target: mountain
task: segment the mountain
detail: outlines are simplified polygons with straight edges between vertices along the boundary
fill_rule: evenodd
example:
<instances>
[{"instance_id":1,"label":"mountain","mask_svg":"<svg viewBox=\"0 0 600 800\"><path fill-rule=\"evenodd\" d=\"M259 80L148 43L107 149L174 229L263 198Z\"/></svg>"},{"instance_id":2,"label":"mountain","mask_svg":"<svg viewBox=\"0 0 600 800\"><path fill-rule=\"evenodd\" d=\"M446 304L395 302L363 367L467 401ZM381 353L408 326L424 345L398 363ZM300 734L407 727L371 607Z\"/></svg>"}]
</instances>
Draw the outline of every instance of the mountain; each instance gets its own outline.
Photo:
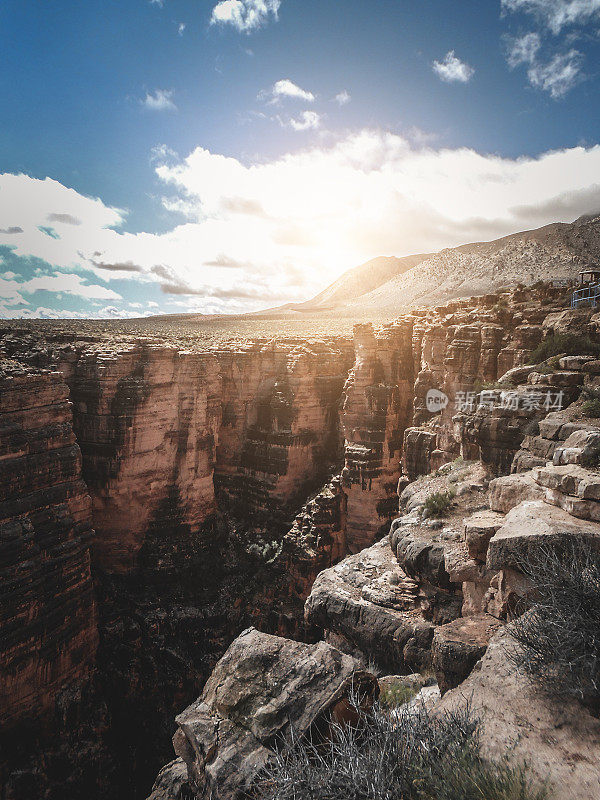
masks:
<instances>
[{"instance_id":1,"label":"mountain","mask_svg":"<svg viewBox=\"0 0 600 800\"><path fill-rule=\"evenodd\" d=\"M417 305L431 305L451 299L489 293L518 283L531 284L539 280L576 279L580 270L594 263L600 264L600 214L584 216L572 223L553 223L537 229L512 234L490 242L473 243L443 250L435 254L407 256L403 258L385 257L377 258L347 272L312 300L290 306L294 311L335 312L344 314L394 312Z\"/></svg>"},{"instance_id":2,"label":"mountain","mask_svg":"<svg viewBox=\"0 0 600 800\"><path fill-rule=\"evenodd\" d=\"M406 272L432 256L428 254L407 256L402 258L381 256L373 259L357 267L349 269L333 283L312 299L303 303L292 305L295 310L311 311L326 310L347 302L352 302L380 286L390 279Z\"/></svg>"}]
</instances>

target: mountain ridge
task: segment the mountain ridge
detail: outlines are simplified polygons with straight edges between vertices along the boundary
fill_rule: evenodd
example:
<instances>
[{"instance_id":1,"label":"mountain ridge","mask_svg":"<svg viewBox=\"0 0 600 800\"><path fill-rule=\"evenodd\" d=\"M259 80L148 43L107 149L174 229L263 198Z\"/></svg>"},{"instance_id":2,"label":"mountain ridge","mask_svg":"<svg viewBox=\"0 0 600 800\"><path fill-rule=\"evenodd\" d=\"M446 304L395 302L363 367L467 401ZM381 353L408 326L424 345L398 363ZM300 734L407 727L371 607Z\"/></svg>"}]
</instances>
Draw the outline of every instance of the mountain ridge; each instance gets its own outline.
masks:
<instances>
[{"instance_id":1,"label":"mountain ridge","mask_svg":"<svg viewBox=\"0 0 600 800\"><path fill-rule=\"evenodd\" d=\"M580 270L594 263L600 263L600 214L594 213L580 217L572 223L555 222L537 228L510 234L494 240L468 243L452 248L445 248L436 253L397 257L391 256L374 258L348 271L310 300L281 307L290 312L351 312L359 307L363 312L368 309L408 308L417 304L430 304L451 299L489 293L520 283L532 283L538 280L575 280Z\"/></svg>"}]
</instances>

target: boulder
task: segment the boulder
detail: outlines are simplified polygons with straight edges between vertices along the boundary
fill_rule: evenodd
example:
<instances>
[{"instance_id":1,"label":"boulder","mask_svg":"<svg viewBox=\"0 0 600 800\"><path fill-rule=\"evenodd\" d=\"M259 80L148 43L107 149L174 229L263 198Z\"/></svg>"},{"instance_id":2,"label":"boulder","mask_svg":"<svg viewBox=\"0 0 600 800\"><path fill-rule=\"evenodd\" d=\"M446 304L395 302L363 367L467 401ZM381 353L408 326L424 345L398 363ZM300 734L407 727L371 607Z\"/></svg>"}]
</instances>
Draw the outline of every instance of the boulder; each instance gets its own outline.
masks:
<instances>
[{"instance_id":1,"label":"boulder","mask_svg":"<svg viewBox=\"0 0 600 800\"><path fill-rule=\"evenodd\" d=\"M496 512L489 510L478 512L465 520L464 529L465 541L471 558L481 561L485 561L489 541L501 526L504 520L504 516Z\"/></svg>"},{"instance_id":2,"label":"boulder","mask_svg":"<svg viewBox=\"0 0 600 800\"><path fill-rule=\"evenodd\" d=\"M189 795L189 790L187 766L182 758L178 758L173 761L165 765L160 771L152 788L152 792L146 800L185 800Z\"/></svg>"},{"instance_id":3,"label":"boulder","mask_svg":"<svg viewBox=\"0 0 600 800\"><path fill-rule=\"evenodd\" d=\"M594 360L594 356L588 355L581 355L579 356L566 356L559 359L559 365L562 370L573 371L583 370L586 364Z\"/></svg>"},{"instance_id":4,"label":"boulder","mask_svg":"<svg viewBox=\"0 0 600 800\"><path fill-rule=\"evenodd\" d=\"M358 651L365 660L372 659L388 671L400 672L412 668L419 670L429 662L429 650L433 629L432 624L424 620L420 612L418 586L398 567L387 538L369 548L347 558L335 566L321 572L315 581L305 605L305 616L308 623L324 630L328 638L353 652Z\"/></svg>"},{"instance_id":5,"label":"boulder","mask_svg":"<svg viewBox=\"0 0 600 800\"><path fill-rule=\"evenodd\" d=\"M420 583L425 582L443 590L451 590L455 588L445 567L445 558L446 544L431 530L423 526L405 526L398 524L400 520L395 520L392 524L390 535L391 546L401 567L405 573Z\"/></svg>"},{"instance_id":6,"label":"boulder","mask_svg":"<svg viewBox=\"0 0 600 800\"><path fill-rule=\"evenodd\" d=\"M523 502L507 514L503 525L490 540L487 553L487 566L489 570L518 569L539 547L558 546L567 539L579 538L588 540L595 546L600 547L600 524L577 519L561 509L550 505L541 500Z\"/></svg>"},{"instance_id":7,"label":"boulder","mask_svg":"<svg viewBox=\"0 0 600 800\"><path fill-rule=\"evenodd\" d=\"M564 442L563 446L556 448L553 458L553 464L558 465L565 464L596 465L600 456L600 432L598 429L592 430L578 429L569 435Z\"/></svg>"},{"instance_id":8,"label":"boulder","mask_svg":"<svg viewBox=\"0 0 600 800\"><path fill-rule=\"evenodd\" d=\"M501 376L498 381L498 384L503 387L513 387L525 383L529 375L536 370L538 365L527 365L523 366L520 366L510 369Z\"/></svg>"},{"instance_id":9,"label":"boulder","mask_svg":"<svg viewBox=\"0 0 600 800\"><path fill-rule=\"evenodd\" d=\"M600 473L590 471L578 465L568 465L556 466L549 464L544 467L533 470L533 478L539 485L545 488L558 490L563 493L588 500L600 500Z\"/></svg>"},{"instance_id":10,"label":"boulder","mask_svg":"<svg viewBox=\"0 0 600 800\"><path fill-rule=\"evenodd\" d=\"M583 520L590 520L600 522L600 503L593 500L585 500L567 495L556 489L547 489L545 498L547 502L564 510L571 515Z\"/></svg>"},{"instance_id":11,"label":"boulder","mask_svg":"<svg viewBox=\"0 0 600 800\"><path fill-rule=\"evenodd\" d=\"M340 704L345 705L352 685L375 696L378 691L376 679L368 673L357 671L355 660L323 642L309 645L262 633L251 628L239 635L218 663L205 686L200 698L176 718L178 729L173 740L176 753L186 764L190 787L197 797L215 800L233 800L250 787L258 772L270 759L275 745L280 744L293 732L300 735L312 730L327 730L327 722Z\"/></svg>"},{"instance_id":12,"label":"boulder","mask_svg":"<svg viewBox=\"0 0 600 800\"><path fill-rule=\"evenodd\" d=\"M432 662L441 694L459 685L469 675L477 661L483 656L490 640L503 624L486 613L458 619L435 629L432 645Z\"/></svg>"},{"instance_id":13,"label":"boulder","mask_svg":"<svg viewBox=\"0 0 600 800\"><path fill-rule=\"evenodd\" d=\"M452 583L459 584L469 581L479 581L481 568L485 566L482 563L471 558L465 544L460 543L446 549L444 555L445 569Z\"/></svg>"},{"instance_id":14,"label":"boulder","mask_svg":"<svg viewBox=\"0 0 600 800\"><path fill-rule=\"evenodd\" d=\"M497 512L506 513L522 502L543 498L544 492L534 480L530 473L519 473L500 477L491 481L489 488L489 503L492 510Z\"/></svg>"},{"instance_id":15,"label":"boulder","mask_svg":"<svg viewBox=\"0 0 600 800\"><path fill-rule=\"evenodd\" d=\"M540 783L549 782L550 797L560 800L596 800L600 795L600 720L593 717L577 702L554 698L551 693L542 691L519 669L510 661L507 654L516 644L505 627L494 636L480 662L463 683L445 694L434 710L444 712L463 708L467 702L480 721L480 740L483 756L497 761L509 754L513 763L527 763L529 773Z\"/></svg>"}]
</instances>

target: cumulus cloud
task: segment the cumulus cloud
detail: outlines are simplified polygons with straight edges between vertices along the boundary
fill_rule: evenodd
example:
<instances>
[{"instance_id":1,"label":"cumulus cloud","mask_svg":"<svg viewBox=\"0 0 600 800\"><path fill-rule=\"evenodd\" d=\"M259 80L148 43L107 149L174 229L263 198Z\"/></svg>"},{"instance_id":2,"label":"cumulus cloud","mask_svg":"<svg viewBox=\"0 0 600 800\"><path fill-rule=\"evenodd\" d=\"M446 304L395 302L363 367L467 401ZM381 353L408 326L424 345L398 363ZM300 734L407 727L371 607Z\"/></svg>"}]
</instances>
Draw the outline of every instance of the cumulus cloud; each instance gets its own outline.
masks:
<instances>
[{"instance_id":1,"label":"cumulus cloud","mask_svg":"<svg viewBox=\"0 0 600 800\"><path fill-rule=\"evenodd\" d=\"M302 100L308 102L312 102L316 99L313 93L303 89L289 79L280 79L270 89L261 91L258 96L258 99L265 100L272 104L278 104L282 98L290 98Z\"/></svg>"},{"instance_id":2,"label":"cumulus cloud","mask_svg":"<svg viewBox=\"0 0 600 800\"><path fill-rule=\"evenodd\" d=\"M551 30L554 34L558 34L564 27L586 24L600 18L600 0L501 0L501 6L504 13L513 12L520 12L532 15Z\"/></svg>"},{"instance_id":3,"label":"cumulus cloud","mask_svg":"<svg viewBox=\"0 0 600 800\"><path fill-rule=\"evenodd\" d=\"M337 103L341 106L345 105L349 103L351 99L351 95L345 89L336 95L334 99Z\"/></svg>"},{"instance_id":4,"label":"cumulus cloud","mask_svg":"<svg viewBox=\"0 0 600 800\"><path fill-rule=\"evenodd\" d=\"M475 69L468 64L462 61L455 55L455 51L451 50L446 55L442 61L433 61L432 68L441 80L448 82L456 82L465 83L469 82L475 73Z\"/></svg>"},{"instance_id":5,"label":"cumulus cloud","mask_svg":"<svg viewBox=\"0 0 600 800\"><path fill-rule=\"evenodd\" d=\"M264 25L271 19L277 21L281 0L222 0L213 7L210 24L231 25L239 31L248 33Z\"/></svg>"},{"instance_id":6,"label":"cumulus cloud","mask_svg":"<svg viewBox=\"0 0 600 800\"><path fill-rule=\"evenodd\" d=\"M71 265L90 270L110 286L115 279L146 282L162 288L165 298L201 313L245 311L311 296L347 269L377 255L429 252L471 241L486 240L556 221L571 221L586 211L600 207L600 146L549 152L534 158L503 158L464 148L434 148L430 143L380 131L366 130L343 137L327 146L316 145L270 160L243 161L198 147L185 158L155 165L157 178L187 206L189 220L162 234L123 232L119 227L124 214L52 181L40 181L24 176L0 176L0 226L21 226L22 234L0 234L0 241L18 256L35 256L62 267L67 275L32 277L29 287L104 297L108 287L83 279ZM60 240L50 239L36 229L51 213L69 213L81 220L81 226L63 225ZM3 278L0 296L31 299L22 282ZM105 297L110 304L119 307L115 297Z\"/></svg>"},{"instance_id":7,"label":"cumulus cloud","mask_svg":"<svg viewBox=\"0 0 600 800\"><path fill-rule=\"evenodd\" d=\"M81 275L72 273L58 273L54 275L37 276L26 281L17 281L12 278L0 277L0 296L4 302L16 303L21 302L26 302L23 295L32 294L40 290L55 293L72 295L88 300L118 300L122 299L121 295L109 288L94 284L88 284ZM4 273L9 276L12 273Z\"/></svg>"},{"instance_id":8,"label":"cumulus cloud","mask_svg":"<svg viewBox=\"0 0 600 800\"><path fill-rule=\"evenodd\" d=\"M287 122L280 120L281 126L289 126L295 131L300 132L319 128L321 123L321 117L317 112L305 110L296 118L290 118Z\"/></svg>"},{"instance_id":9,"label":"cumulus cloud","mask_svg":"<svg viewBox=\"0 0 600 800\"><path fill-rule=\"evenodd\" d=\"M173 100L173 94L172 90L167 90L157 89L153 92L147 92L145 98L141 101L143 106L148 110L159 111L176 110L176 106Z\"/></svg>"}]
</instances>

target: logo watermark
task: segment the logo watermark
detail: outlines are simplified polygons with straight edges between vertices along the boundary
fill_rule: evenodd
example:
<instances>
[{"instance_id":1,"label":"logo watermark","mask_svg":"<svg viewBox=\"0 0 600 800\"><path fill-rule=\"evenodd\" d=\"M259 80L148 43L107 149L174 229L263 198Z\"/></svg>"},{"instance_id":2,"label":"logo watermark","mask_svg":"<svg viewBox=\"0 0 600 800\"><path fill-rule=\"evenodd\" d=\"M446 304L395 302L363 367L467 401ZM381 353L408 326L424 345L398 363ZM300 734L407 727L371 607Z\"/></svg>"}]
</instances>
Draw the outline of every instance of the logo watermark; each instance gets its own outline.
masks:
<instances>
[{"instance_id":1,"label":"logo watermark","mask_svg":"<svg viewBox=\"0 0 600 800\"><path fill-rule=\"evenodd\" d=\"M478 408L519 410L526 411L546 411L561 410L563 406L564 391L549 391L543 392L534 390L525 392L484 390L480 392L466 392L460 391L456 393L455 398L456 409L460 412L472 411Z\"/></svg>"},{"instance_id":2,"label":"logo watermark","mask_svg":"<svg viewBox=\"0 0 600 800\"><path fill-rule=\"evenodd\" d=\"M454 399L456 412L471 412L477 409L497 409L520 410L526 412L543 411L547 412L563 409L564 391L544 391L534 390L521 392L513 391L484 390L479 392L471 391L457 391ZM432 414L439 413L448 406L450 399L445 393L437 389L433 388L428 390L425 398L427 410Z\"/></svg>"},{"instance_id":3,"label":"logo watermark","mask_svg":"<svg viewBox=\"0 0 600 800\"><path fill-rule=\"evenodd\" d=\"M426 397L426 404L427 410L431 413L436 413L445 409L449 402L449 398L444 392L433 388L428 390Z\"/></svg>"}]
</instances>

